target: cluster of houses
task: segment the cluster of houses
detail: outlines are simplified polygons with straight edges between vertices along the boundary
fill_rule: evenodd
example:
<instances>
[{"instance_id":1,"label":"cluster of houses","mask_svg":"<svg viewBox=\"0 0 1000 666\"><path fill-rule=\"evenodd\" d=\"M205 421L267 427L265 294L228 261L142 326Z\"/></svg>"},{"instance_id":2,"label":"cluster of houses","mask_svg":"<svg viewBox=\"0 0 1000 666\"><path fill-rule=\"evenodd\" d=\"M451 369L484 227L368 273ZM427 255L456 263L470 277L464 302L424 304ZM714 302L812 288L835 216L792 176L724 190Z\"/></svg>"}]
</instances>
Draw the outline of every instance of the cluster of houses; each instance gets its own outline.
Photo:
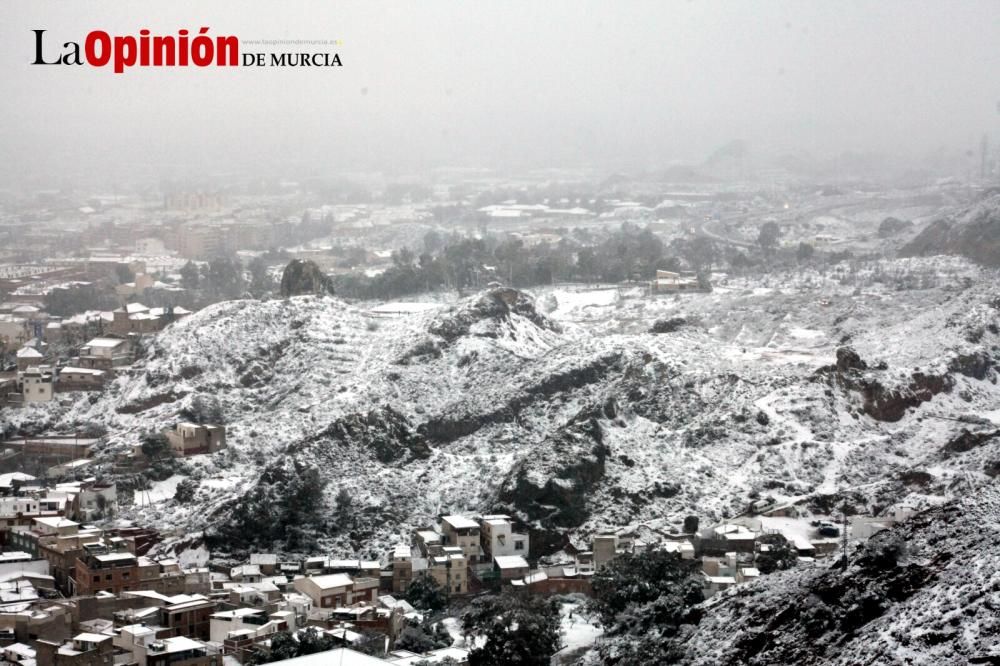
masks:
<instances>
[{"instance_id":1,"label":"cluster of houses","mask_svg":"<svg viewBox=\"0 0 1000 666\"><path fill-rule=\"evenodd\" d=\"M150 308L140 303L129 303L111 312L86 312L63 319L50 317L38 305L13 303L0 304L0 354L13 353L16 364L15 372L6 372L6 368L0 367L0 405L16 406L53 401L56 393L101 390L116 371L132 363L136 338L158 332L174 321L192 314L189 310L179 307ZM87 340L79 344L72 344L72 340ZM99 332L95 338L91 332Z\"/></svg>"},{"instance_id":2,"label":"cluster of houses","mask_svg":"<svg viewBox=\"0 0 1000 666\"><path fill-rule=\"evenodd\" d=\"M419 654L393 648L407 619L420 620L421 613L383 589L380 563L319 558L287 563L270 554L252 555L248 563L228 568L184 567L175 559L154 559L147 555L157 536L138 529L108 532L58 516L44 516L11 530L5 548L18 548L0 556L0 663L87 665L97 664L214 666L243 663L252 654L267 649L276 634L283 632L319 631L331 645L342 645L346 664L363 657L373 663L407 666L420 662L436 663L449 658L459 664L467 663L468 651L450 647ZM379 646L380 657L368 657L348 647Z\"/></svg>"},{"instance_id":3,"label":"cluster of houses","mask_svg":"<svg viewBox=\"0 0 1000 666\"><path fill-rule=\"evenodd\" d=\"M78 348L78 355L63 363L53 354L49 345L37 339L30 341L16 351L16 374L0 377L0 405L7 404L13 406L52 401L56 393L97 390L101 390L116 369L131 362L132 356L132 345L127 339L110 337L96 337Z\"/></svg>"},{"instance_id":4,"label":"cluster of houses","mask_svg":"<svg viewBox=\"0 0 1000 666\"><path fill-rule=\"evenodd\" d=\"M408 543L396 544L381 561L320 556L286 561L273 554L255 553L244 563L185 565L173 558L153 558L149 554L162 537L157 531L133 526L105 530L92 524L117 502L115 487L92 478L49 485L20 472L0 475L0 651L12 664L189 664L193 666L241 662L260 650L267 651L275 634L311 629L323 633L347 657L381 663L409 664L454 659L461 664L467 660L466 650L453 647L420 655L393 648L408 620L420 620L421 613L404 600L413 582L428 576L451 596L471 595L485 590L546 595L573 593L590 594L593 575L618 557L656 547L700 563L706 597L761 576L759 561L773 555L775 533L782 535L783 556L806 562L835 553L841 544L840 525L799 516L795 507L772 508L684 534L664 534L646 526L594 534L587 549L572 549L558 557L532 559L529 532L508 515L443 515L435 524L415 530ZM177 446L205 450L219 444L212 426L181 424L171 432ZM901 505L881 518L855 517L848 526L851 538L862 539L913 513ZM372 643L382 646L379 657L362 656L359 649L371 653ZM32 447L63 446L68 443L36 441Z\"/></svg>"},{"instance_id":5,"label":"cluster of houses","mask_svg":"<svg viewBox=\"0 0 1000 666\"><path fill-rule=\"evenodd\" d=\"M178 559L150 557L151 549L163 539L157 530L132 526L103 529L89 522L105 516L105 510L116 503L116 487L91 478L51 485L23 472L0 473L0 664L167 665L203 666L241 663L258 649L267 650L271 639L279 632L299 632L311 627L325 635L331 644L344 646L344 659L368 659L384 664L408 665L449 659L467 664L467 651L451 647L420 654L392 649L407 619L419 620L421 616L412 606L392 595L392 569L376 561L334 559L322 556L287 562L272 554L256 554L238 566L184 566ZM381 658L366 657L348 647L373 643L384 646Z\"/></svg>"},{"instance_id":6,"label":"cluster of houses","mask_svg":"<svg viewBox=\"0 0 1000 666\"><path fill-rule=\"evenodd\" d=\"M102 439L77 435L41 435L17 437L0 442L0 460L6 468L30 469L48 479L60 479L78 483L85 477L99 473L101 466L93 456L95 448ZM183 422L162 432L171 455L181 457L218 452L226 448L226 426L211 424L198 424ZM150 461L138 442L132 449L118 456L114 464L114 471L122 473L133 472L147 467ZM27 474L15 473L27 478L36 478ZM7 478L8 474L0 474L0 479ZM21 491L32 489L27 484ZM5 491L0 485L0 495Z\"/></svg>"},{"instance_id":7,"label":"cluster of houses","mask_svg":"<svg viewBox=\"0 0 1000 666\"><path fill-rule=\"evenodd\" d=\"M836 553L844 542L843 526L802 516L795 506L769 506L764 513L753 513L686 534L666 534L648 527L628 528L597 534L591 537L590 548L541 559L533 567L528 561L529 535L506 515L465 516L445 515L437 525L414 531L412 544L398 544L389 555L392 593L402 595L417 576L430 575L449 594L462 595L493 587L539 594L591 593L591 580L594 573L622 554L641 552L652 547L676 553L682 559L700 561L706 598L732 586L757 579L761 574L758 564L763 560L773 559L778 548L784 549L784 558L806 564ZM848 540L861 541L915 513L913 507L899 504L882 517L852 516L846 526Z\"/></svg>"}]
</instances>

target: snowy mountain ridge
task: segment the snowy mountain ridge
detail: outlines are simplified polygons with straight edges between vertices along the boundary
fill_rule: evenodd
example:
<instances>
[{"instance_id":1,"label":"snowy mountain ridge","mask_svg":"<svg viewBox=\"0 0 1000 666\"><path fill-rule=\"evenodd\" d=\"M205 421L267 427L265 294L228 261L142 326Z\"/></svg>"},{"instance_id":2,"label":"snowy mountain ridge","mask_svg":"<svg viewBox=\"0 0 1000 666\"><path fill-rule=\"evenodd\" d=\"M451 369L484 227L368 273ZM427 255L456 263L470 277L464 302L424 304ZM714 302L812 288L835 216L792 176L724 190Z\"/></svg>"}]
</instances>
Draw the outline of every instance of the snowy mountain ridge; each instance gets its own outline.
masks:
<instances>
[{"instance_id":1,"label":"snowy mountain ridge","mask_svg":"<svg viewBox=\"0 0 1000 666\"><path fill-rule=\"evenodd\" d=\"M538 291L538 300L522 292L499 289L404 317L385 319L331 296L220 303L174 324L151 342L144 356L104 394L83 397L66 409L55 405L10 413L12 426L32 422L60 432L99 422L110 432L98 458L107 461L133 447L142 433L172 426L199 400L217 400L228 430L228 450L186 459L181 472L199 482L193 506L166 500L127 509L120 517L171 525L191 534L220 522L267 471L316 468L328 483L324 494L331 513L338 495L348 493L355 515L348 529L331 520L317 537L330 552L379 555L441 512L512 511L533 527L532 555L546 554L608 527L639 523L670 531L692 512L708 522L741 512L754 495L795 502L816 493L856 493L874 509L907 497L919 502L940 502L958 478L983 477L993 454L990 444L953 454L941 448L969 425L949 419L994 412L1000 403L996 380L998 292L994 274L956 259L936 258L861 263L823 274L807 270L760 279L724 278L711 294L649 299L640 294L561 288ZM914 467L930 471L933 481L926 487L909 487L897 475ZM677 316L689 322L672 333L650 333L654 321ZM862 362L838 366L838 349L849 346Z\"/></svg>"}]
</instances>

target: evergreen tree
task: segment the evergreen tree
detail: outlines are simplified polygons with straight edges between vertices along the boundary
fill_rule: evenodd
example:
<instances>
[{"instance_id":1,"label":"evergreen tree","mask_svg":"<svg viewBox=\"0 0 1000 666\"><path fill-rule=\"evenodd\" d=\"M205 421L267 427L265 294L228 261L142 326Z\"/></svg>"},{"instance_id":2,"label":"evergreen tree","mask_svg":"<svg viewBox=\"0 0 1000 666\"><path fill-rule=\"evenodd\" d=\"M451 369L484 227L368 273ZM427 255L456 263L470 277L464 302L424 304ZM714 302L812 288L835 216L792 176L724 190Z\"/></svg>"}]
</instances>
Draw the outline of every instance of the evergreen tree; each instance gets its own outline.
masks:
<instances>
[{"instance_id":1,"label":"evergreen tree","mask_svg":"<svg viewBox=\"0 0 1000 666\"><path fill-rule=\"evenodd\" d=\"M432 611L439 611L447 607L448 601L447 591L431 576L427 574L416 576L410 583L406 592L406 600L416 608Z\"/></svg>"},{"instance_id":2,"label":"evergreen tree","mask_svg":"<svg viewBox=\"0 0 1000 666\"><path fill-rule=\"evenodd\" d=\"M200 285L200 273L197 265L190 261L189 261L180 269L181 281L181 286L188 290L192 290L197 289Z\"/></svg>"},{"instance_id":3,"label":"evergreen tree","mask_svg":"<svg viewBox=\"0 0 1000 666\"><path fill-rule=\"evenodd\" d=\"M469 666L548 666L552 657L562 646L558 604L553 600L530 596L512 595L490 596L477 598L463 616L463 629L477 646L469 653Z\"/></svg>"},{"instance_id":4,"label":"evergreen tree","mask_svg":"<svg viewBox=\"0 0 1000 666\"><path fill-rule=\"evenodd\" d=\"M658 666L676 661L678 638L684 625L695 624L700 620L700 612L693 607L703 600L700 564L694 560L682 560L678 554L655 549L641 553L622 555L597 572L592 580L594 596L590 606L600 614L608 638L613 639L601 645L600 652L604 663L625 666Z\"/></svg>"},{"instance_id":5,"label":"evergreen tree","mask_svg":"<svg viewBox=\"0 0 1000 666\"><path fill-rule=\"evenodd\" d=\"M761 226L758 237L758 243L763 252L766 256L771 256L777 248L780 235L780 227L774 221L768 222Z\"/></svg>"},{"instance_id":6,"label":"evergreen tree","mask_svg":"<svg viewBox=\"0 0 1000 666\"><path fill-rule=\"evenodd\" d=\"M248 264L248 268L251 278L249 288L250 294L256 298L260 298L268 294L273 291L275 284L269 273L269 267L267 263L263 258L258 256L253 258Z\"/></svg>"}]
</instances>

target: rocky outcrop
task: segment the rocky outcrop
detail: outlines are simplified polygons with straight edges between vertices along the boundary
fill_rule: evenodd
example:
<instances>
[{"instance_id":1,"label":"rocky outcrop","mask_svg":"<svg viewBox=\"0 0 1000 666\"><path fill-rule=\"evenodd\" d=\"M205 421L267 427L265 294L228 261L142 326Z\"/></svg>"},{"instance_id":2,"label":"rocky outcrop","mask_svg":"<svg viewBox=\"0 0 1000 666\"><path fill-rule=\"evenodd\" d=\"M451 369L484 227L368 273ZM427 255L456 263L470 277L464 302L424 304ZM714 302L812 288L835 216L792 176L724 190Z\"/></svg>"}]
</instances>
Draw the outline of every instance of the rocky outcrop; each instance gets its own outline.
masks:
<instances>
[{"instance_id":1,"label":"rocky outcrop","mask_svg":"<svg viewBox=\"0 0 1000 666\"><path fill-rule=\"evenodd\" d=\"M620 367L621 353L609 353L596 358L587 364L547 376L537 383L528 386L504 404L491 411L461 415L445 414L430 419L418 427L418 431L430 440L439 443L447 443L471 434L488 425L498 423L508 423L514 421L522 410L538 401L559 393L573 390L599 382L615 369Z\"/></svg>"},{"instance_id":2,"label":"rocky outcrop","mask_svg":"<svg viewBox=\"0 0 1000 666\"><path fill-rule=\"evenodd\" d=\"M674 317L669 319L657 320L650 329L650 332L655 334L672 333L677 331L689 323L684 317Z\"/></svg>"},{"instance_id":3,"label":"rocky outcrop","mask_svg":"<svg viewBox=\"0 0 1000 666\"><path fill-rule=\"evenodd\" d=\"M388 405L371 411L366 414L355 414L333 421L314 436L299 444L290 445L286 453L293 455L311 449L321 448L331 455L337 455L337 449L348 448L370 451L374 458L384 464L403 462L408 458L427 458L431 452L423 436L414 431L407 418Z\"/></svg>"},{"instance_id":4,"label":"rocky outcrop","mask_svg":"<svg viewBox=\"0 0 1000 666\"><path fill-rule=\"evenodd\" d=\"M989 441L1000 436L1000 430L988 432L971 432L967 429L963 429L961 433L946 444L942 449L947 453L963 453L985 445Z\"/></svg>"},{"instance_id":5,"label":"rocky outcrop","mask_svg":"<svg viewBox=\"0 0 1000 666\"><path fill-rule=\"evenodd\" d=\"M987 379L992 373L993 361L989 354L982 352L977 352L968 354L961 354L955 357L949 365L949 369L962 375L980 380Z\"/></svg>"},{"instance_id":6,"label":"rocky outcrop","mask_svg":"<svg viewBox=\"0 0 1000 666\"><path fill-rule=\"evenodd\" d=\"M841 347L836 350L836 362L835 367L837 372L843 374L847 373L853 370L865 370L868 366L866 362L860 357L855 350L849 347Z\"/></svg>"},{"instance_id":7,"label":"rocky outcrop","mask_svg":"<svg viewBox=\"0 0 1000 666\"><path fill-rule=\"evenodd\" d=\"M516 289L506 288L496 288L483 293L477 300L464 303L432 322L427 330L449 343L463 336L471 334L474 324L484 321L502 322L509 319L512 314L521 315L543 329L558 330L558 326L536 310L534 299L529 295ZM490 337L495 334L487 328L476 332L476 334Z\"/></svg>"},{"instance_id":8,"label":"rocky outcrop","mask_svg":"<svg viewBox=\"0 0 1000 666\"><path fill-rule=\"evenodd\" d=\"M913 222L899 219L894 217L886 217L880 224L878 230L878 235L884 239L897 234L902 231L914 227Z\"/></svg>"},{"instance_id":9,"label":"rocky outcrop","mask_svg":"<svg viewBox=\"0 0 1000 666\"><path fill-rule=\"evenodd\" d=\"M864 400L863 409L867 415L877 420L891 422L899 421L909 408L917 406L932 399L937 394L951 390L954 385L954 379L948 375L937 375L914 372L909 383L901 387L888 387L875 378L863 378L860 383L861 392Z\"/></svg>"},{"instance_id":10,"label":"rocky outcrop","mask_svg":"<svg viewBox=\"0 0 1000 666\"><path fill-rule=\"evenodd\" d=\"M953 218L937 220L928 226L909 243L900 249L900 256L905 257L929 256L939 254L956 254L965 256L985 266L1000 266L1000 195L995 192Z\"/></svg>"},{"instance_id":11,"label":"rocky outcrop","mask_svg":"<svg viewBox=\"0 0 1000 666\"><path fill-rule=\"evenodd\" d=\"M836 352L836 364L822 367L816 371L818 376L827 376L831 382L845 389L859 392L863 400L863 412L872 418L881 421L894 422L900 420L909 408L917 406L932 399L937 394L949 391L954 387L955 381L949 374L939 375L913 371L906 383L885 379L880 373L888 368L884 363L872 368L850 347L839 347Z\"/></svg>"},{"instance_id":12,"label":"rocky outcrop","mask_svg":"<svg viewBox=\"0 0 1000 666\"><path fill-rule=\"evenodd\" d=\"M515 514L524 519L529 528L531 557L549 554L568 545L567 530L580 526L589 517L588 498L591 492L604 478L606 460L610 450L604 445L600 422L588 412L583 412L568 426L546 440L538 455L526 459L516 466L502 485L498 500L500 505L510 507Z\"/></svg>"},{"instance_id":13,"label":"rocky outcrop","mask_svg":"<svg viewBox=\"0 0 1000 666\"><path fill-rule=\"evenodd\" d=\"M294 259L284 268L280 285L280 293L284 298L301 295L322 295L334 293L332 282L313 261Z\"/></svg>"}]
</instances>

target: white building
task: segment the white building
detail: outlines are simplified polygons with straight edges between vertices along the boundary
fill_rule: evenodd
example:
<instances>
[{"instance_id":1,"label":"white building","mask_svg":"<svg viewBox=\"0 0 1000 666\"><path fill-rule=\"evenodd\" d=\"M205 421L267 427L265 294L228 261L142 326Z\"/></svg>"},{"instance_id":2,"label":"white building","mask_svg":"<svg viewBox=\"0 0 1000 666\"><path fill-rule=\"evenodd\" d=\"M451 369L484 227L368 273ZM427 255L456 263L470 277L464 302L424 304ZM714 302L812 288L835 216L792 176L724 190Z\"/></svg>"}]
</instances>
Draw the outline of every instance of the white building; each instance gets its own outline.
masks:
<instances>
[{"instance_id":1,"label":"white building","mask_svg":"<svg viewBox=\"0 0 1000 666\"><path fill-rule=\"evenodd\" d=\"M127 349L125 340L116 338L109 338L97 337L86 343L81 350L81 356L91 356L110 359L116 356L124 355Z\"/></svg>"},{"instance_id":2,"label":"white building","mask_svg":"<svg viewBox=\"0 0 1000 666\"><path fill-rule=\"evenodd\" d=\"M210 615L210 641L216 643L223 643L228 637L237 636L256 637L272 634L281 630L281 624L269 616L265 610L256 608L239 608L234 610L218 612Z\"/></svg>"},{"instance_id":3,"label":"white building","mask_svg":"<svg viewBox=\"0 0 1000 666\"><path fill-rule=\"evenodd\" d=\"M48 402L53 399L54 385L54 374L51 366L40 365L28 368L21 373L22 391L24 403L35 403Z\"/></svg>"},{"instance_id":4,"label":"white building","mask_svg":"<svg viewBox=\"0 0 1000 666\"><path fill-rule=\"evenodd\" d=\"M485 556L484 560L488 562L497 556L505 556L518 555L523 557L527 555L529 550L529 537L527 533L519 533L514 531L514 526L508 515L488 515L482 517L480 522L481 532L481 546Z\"/></svg>"}]
</instances>

